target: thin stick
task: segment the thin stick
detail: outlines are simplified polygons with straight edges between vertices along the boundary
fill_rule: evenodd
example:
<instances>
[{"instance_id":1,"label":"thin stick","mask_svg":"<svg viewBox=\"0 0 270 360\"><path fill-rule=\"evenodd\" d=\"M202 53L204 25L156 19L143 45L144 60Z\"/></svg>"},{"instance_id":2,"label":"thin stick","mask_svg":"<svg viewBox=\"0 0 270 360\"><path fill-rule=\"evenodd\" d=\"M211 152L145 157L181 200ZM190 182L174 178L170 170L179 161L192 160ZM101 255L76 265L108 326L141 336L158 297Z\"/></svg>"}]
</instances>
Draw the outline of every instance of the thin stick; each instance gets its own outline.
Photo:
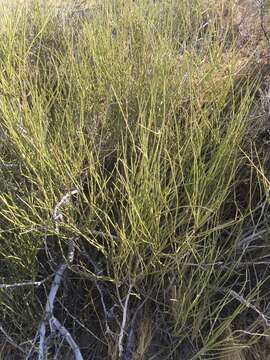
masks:
<instances>
[{"instance_id":1,"label":"thin stick","mask_svg":"<svg viewBox=\"0 0 270 360\"><path fill-rule=\"evenodd\" d=\"M57 293L62 281L64 273L68 265L69 264L65 263L60 265L58 269L55 273L54 279L52 283L48 298L46 303L45 310L45 315L40 325L39 335L40 339L39 350L39 360L43 360L44 359L44 355L46 352L45 346L46 326L46 322L50 322L51 325L51 319L53 315L54 304ZM72 240L69 246L68 259L73 262L75 248L74 250L74 244Z\"/></svg>"},{"instance_id":2,"label":"thin stick","mask_svg":"<svg viewBox=\"0 0 270 360\"><path fill-rule=\"evenodd\" d=\"M82 322L69 311L66 306L65 307L59 299L57 301L59 304L65 311L75 322L92 336L98 341L102 343L104 345L106 345L106 342L104 341L83 324Z\"/></svg>"},{"instance_id":3,"label":"thin stick","mask_svg":"<svg viewBox=\"0 0 270 360\"><path fill-rule=\"evenodd\" d=\"M56 272L55 275L54 279L52 283L49 295L47 301L45 309L45 320L48 320L51 316L53 311L55 298L57 294L59 288L63 277L63 275L67 267L67 264L62 264Z\"/></svg>"},{"instance_id":4,"label":"thin stick","mask_svg":"<svg viewBox=\"0 0 270 360\"><path fill-rule=\"evenodd\" d=\"M113 335L113 333L110 328L108 322L108 316L109 312L107 309L104 298L104 293L102 288L99 284L96 278L97 277L94 277L94 281L100 295L103 311L105 318L105 322L106 332L104 333L108 334ZM96 276L99 276L103 274L103 269L98 268L97 264L94 262L87 252L84 245L82 243L81 245L83 249L84 253L85 254L83 254L92 265L94 268L94 272Z\"/></svg>"},{"instance_id":5,"label":"thin stick","mask_svg":"<svg viewBox=\"0 0 270 360\"><path fill-rule=\"evenodd\" d=\"M21 352L25 354L26 352L23 348L16 343L7 333L4 329L2 325L0 323L0 330L4 335L9 343L14 347L21 351Z\"/></svg>"},{"instance_id":6,"label":"thin stick","mask_svg":"<svg viewBox=\"0 0 270 360\"><path fill-rule=\"evenodd\" d=\"M63 216L60 212L60 207L70 199L70 197L78 193L78 190L74 189L76 190L73 190L64 195L60 201L56 205L54 209L53 216L54 221L55 223L55 227L56 233L59 233L59 224L61 220L62 222Z\"/></svg>"},{"instance_id":7,"label":"thin stick","mask_svg":"<svg viewBox=\"0 0 270 360\"><path fill-rule=\"evenodd\" d=\"M44 360L46 357L46 323L49 322L52 332L53 328L59 331L62 336L64 336L67 341L71 347L74 353L75 359L79 360L83 359L80 351L78 352L77 345L73 339L71 335L60 323L53 315L54 305L56 296L60 286L62 282L64 273L68 266L73 263L74 257L75 249L74 242L73 238L69 243L67 258L67 262L60 264L57 270L54 275L54 277L47 300L45 308L45 314L43 319L41 322L38 333L39 335L39 360ZM55 230L58 235L59 233L59 224L63 217L60 211L61 206L69 200L71 196L76 194L79 192L75 189L64 195L60 201L56 205L54 209L53 215L53 219L55 223Z\"/></svg>"},{"instance_id":8,"label":"thin stick","mask_svg":"<svg viewBox=\"0 0 270 360\"><path fill-rule=\"evenodd\" d=\"M107 234L101 231L92 230L91 232L93 235L102 237L107 238L105 237L110 237L115 240L119 240L119 237L115 235L111 234Z\"/></svg>"},{"instance_id":9,"label":"thin stick","mask_svg":"<svg viewBox=\"0 0 270 360\"><path fill-rule=\"evenodd\" d=\"M237 246L237 250L246 250L246 249L250 243L260 238L265 234L266 234L268 230L266 229L264 229L256 233L253 232L253 233L247 236L242 238L242 239L238 241Z\"/></svg>"},{"instance_id":10,"label":"thin stick","mask_svg":"<svg viewBox=\"0 0 270 360\"><path fill-rule=\"evenodd\" d=\"M31 355L36 342L37 342L38 336L39 338L40 330L40 325L39 328L35 335L35 336L32 342L31 346L25 359L25 360L29 360Z\"/></svg>"},{"instance_id":11,"label":"thin stick","mask_svg":"<svg viewBox=\"0 0 270 360\"><path fill-rule=\"evenodd\" d=\"M56 330L60 333L67 342L71 348L73 352L75 359L76 360L83 360L83 358L80 350L77 344L74 340L69 331L53 316L51 319L51 323L55 329Z\"/></svg>"},{"instance_id":12,"label":"thin stick","mask_svg":"<svg viewBox=\"0 0 270 360\"><path fill-rule=\"evenodd\" d=\"M262 0L258 1L260 9L260 22L261 28L265 37L268 42L270 42L270 40L267 32L265 28L264 18L265 18L264 14L265 6L265 0Z\"/></svg>"},{"instance_id":13,"label":"thin stick","mask_svg":"<svg viewBox=\"0 0 270 360\"><path fill-rule=\"evenodd\" d=\"M129 300L132 290L132 285L130 285L129 288L128 293L125 300L123 310L123 315L121 327L120 331L118 344L119 354L119 359L121 359L123 354L124 349L123 347L123 343L125 330L127 318L127 314L128 308Z\"/></svg>"},{"instance_id":14,"label":"thin stick","mask_svg":"<svg viewBox=\"0 0 270 360\"><path fill-rule=\"evenodd\" d=\"M5 289L21 287L28 286L37 286L37 287L44 283L48 279L45 279L41 281L27 281L19 283L7 284L0 284L0 289Z\"/></svg>"},{"instance_id":15,"label":"thin stick","mask_svg":"<svg viewBox=\"0 0 270 360\"><path fill-rule=\"evenodd\" d=\"M46 332L46 328L45 321L42 321L39 328L38 332L39 338L39 353L38 360L45 360L46 358L46 346L45 342Z\"/></svg>"},{"instance_id":16,"label":"thin stick","mask_svg":"<svg viewBox=\"0 0 270 360\"><path fill-rule=\"evenodd\" d=\"M254 305L252 304L241 295L234 291L234 290L230 290L227 292L242 304L250 308L256 312L266 325L268 327L270 327L270 319L264 314Z\"/></svg>"},{"instance_id":17,"label":"thin stick","mask_svg":"<svg viewBox=\"0 0 270 360\"><path fill-rule=\"evenodd\" d=\"M131 321L131 323L129 327L127 338L127 342L125 351L123 354L123 360L132 360L133 356L134 341L135 333L135 325L138 314L141 309L144 305L148 299L149 298L145 298L143 302L137 307Z\"/></svg>"},{"instance_id":18,"label":"thin stick","mask_svg":"<svg viewBox=\"0 0 270 360\"><path fill-rule=\"evenodd\" d=\"M0 164L0 169L9 169L18 168L19 166L18 164L8 163L4 163Z\"/></svg>"}]
</instances>

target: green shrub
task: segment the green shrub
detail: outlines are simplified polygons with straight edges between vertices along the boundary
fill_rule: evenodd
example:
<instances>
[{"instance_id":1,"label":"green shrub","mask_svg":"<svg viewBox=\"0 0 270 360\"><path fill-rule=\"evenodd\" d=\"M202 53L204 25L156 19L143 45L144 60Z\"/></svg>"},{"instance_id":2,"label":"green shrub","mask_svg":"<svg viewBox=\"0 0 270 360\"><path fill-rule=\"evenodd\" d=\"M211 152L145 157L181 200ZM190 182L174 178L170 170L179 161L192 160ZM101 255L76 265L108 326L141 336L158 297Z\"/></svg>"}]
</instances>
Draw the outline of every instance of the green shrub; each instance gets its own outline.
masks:
<instances>
[{"instance_id":1,"label":"green shrub","mask_svg":"<svg viewBox=\"0 0 270 360\"><path fill-rule=\"evenodd\" d=\"M256 309L264 309L267 298L268 267L263 262L267 247L268 180L264 172L265 157L258 136L262 115L259 94L263 69L237 48L237 33L229 16L221 21L220 7L208 1L143 0L135 1L108 0L81 5L64 4L58 7L35 3L17 7L3 17L0 29L0 199L1 283L10 283L44 279L53 274L65 257L68 239L73 239L76 248L74 261L67 272L55 306L56 314L78 341L86 359L115 358L119 356L119 335L123 326L123 359L219 359L229 353L236 358L250 354L268 333L263 320L250 305L256 302ZM30 349L28 340L33 339L41 320L51 281L50 277L40 288L28 287L0 290L2 323L26 352ZM54 212L57 203L74 188L79 192L62 209L60 231L56 231ZM3 358L14 350L4 340L1 344ZM117 335L106 334L105 322ZM106 318L104 308L110 309L111 319ZM64 348L57 343L59 359ZM127 309L127 321L122 319Z\"/></svg>"}]
</instances>

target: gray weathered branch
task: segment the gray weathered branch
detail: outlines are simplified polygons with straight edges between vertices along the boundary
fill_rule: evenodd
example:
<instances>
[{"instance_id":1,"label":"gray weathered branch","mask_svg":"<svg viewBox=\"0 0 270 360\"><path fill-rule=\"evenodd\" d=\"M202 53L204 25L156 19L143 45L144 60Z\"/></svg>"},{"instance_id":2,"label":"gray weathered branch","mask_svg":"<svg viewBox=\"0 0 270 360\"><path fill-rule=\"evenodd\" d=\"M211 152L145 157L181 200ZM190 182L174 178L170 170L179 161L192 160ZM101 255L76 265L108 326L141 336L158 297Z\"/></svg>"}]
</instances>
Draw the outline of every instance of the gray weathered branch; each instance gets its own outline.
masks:
<instances>
[{"instance_id":1,"label":"gray weathered branch","mask_svg":"<svg viewBox=\"0 0 270 360\"><path fill-rule=\"evenodd\" d=\"M47 300L45 308L45 312L44 317L40 324L38 333L39 339L39 360L45 360L47 352L46 345L46 324L49 323L52 331L56 330L63 336L70 346L74 354L75 360L83 360L80 350L75 341L71 335L68 331L53 315L54 307L55 300L60 286L63 280L64 274L69 265L73 262L74 258L75 248L73 239L71 239L68 245L67 261L60 264L57 270L54 275L54 277ZM78 190L73 190L63 196L61 200L56 205L54 209L53 215L53 219L55 223L55 230L58 235L59 231L60 222L63 218L62 214L60 211L61 206L67 202L73 195L77 194Z\"/></svg>"}]
</instances>

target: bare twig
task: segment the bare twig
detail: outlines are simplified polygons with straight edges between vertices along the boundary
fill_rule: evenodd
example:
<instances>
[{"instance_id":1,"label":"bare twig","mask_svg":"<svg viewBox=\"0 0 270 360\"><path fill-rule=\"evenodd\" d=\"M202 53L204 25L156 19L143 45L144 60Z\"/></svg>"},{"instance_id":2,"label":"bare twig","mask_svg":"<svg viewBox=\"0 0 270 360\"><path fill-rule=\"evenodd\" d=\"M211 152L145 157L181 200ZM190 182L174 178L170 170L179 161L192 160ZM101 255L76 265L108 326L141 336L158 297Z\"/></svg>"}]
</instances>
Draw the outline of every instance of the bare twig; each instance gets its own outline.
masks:
<instances>
[{"instance_id":1,"label":"bare twig","mask_svg":"<svg viewBox=\"0 0 270 360\"><path fill-rule=\"evenodd\" d=\"M30 342L32 343L30 348L25 359L25 360L29 360L29 359L31 355L35 345L39 336L40 331L40 327L39 325L38 331L36 333L34 339Z\"/></svg>"},{"instance_id":2,"label":"bare twig","mask_svg":"<svg viewBox=\"0 0 270 360\"><path fill-rule=\"evenodd\" d=\"M149 298L145 298L143 302L137 307L131 321L131 324L130 324L127 336L127 342L125 350L123 354L123 360L132 360L133 358L134 341L135 335L135 325L137 318L139 312L144 305L148 299Z\"/></svg>"},{"instance_id":3,"label":"bare twig","mask_svg":"<svg viewBox=\"0 0 270 360\"><path fill-rule=\"evenodd\" d=\"M52 316L53 312L55 298L62 280L63 275L67 267L67 265L66 264L62 264L56 272L55 275L54 279L52 283L48 298L46 303L45 310L45 315L40 325L39 334L40 339L39 348L39 360L43 360L44 356L46 352L45 338L46 336L46 322L50 320Z\"/></svg>"},{"instance_id":4,"label":"bare twig","mask_svg":"<svg viewBox=\"0 0 270 360\"><path fill-rule=\"evenodd\" d=\"M270 319L263 313L254 305L252 304L241 295L236 292L233 290L229 290L228 293L242 304L249 308L250 308L256 312L266 325L268 327L270 327Z\"/></svg>"},{"instance_id":5,"label":"bare twig","mask_svg":"<svg viewBox=\"0 0 270 360\"><path fill-rule=\"evenodd\" d=\"M45 279L41 281L27 281L19 283L7 284L0 284L0 289L12 289L20 287L29 286L39 286L48 280L48 278ZM40 340L39 350L40 354L44 354L45 344L45 322L44 324L42 323L39 328ZM0 326L0 330L6 337L10 343L18 348L22 351L25 352L22 348L15 344L15 343L8 335L4 330L2 326ZM35 338L35 342L37 340L36 339L37 335ZM27 358L29 357L28 355Z\"/></svg>"},{"instance_id":6,"label":"bare twig","mask_svg":"<svg viewBox=\"0 0 270 360\"><path fill-rule=\"evenodd\" d=\"M184 262L181 264L182 266L199 267L203 268L212 267L224 268L225 269L227 268L227 264L226 264L222 261L217 261L219 262L207 263L196 263Z\"/></svg>"},{"instance_id":7,"label":"bare twig","mask_svg":"<svg viewBox=\"0 0 270 360\"><path fill-rule=\"evenodd\" d=\"M103 237L103 238L110 237L115 240L118 240L119 238L118 236L111 234L107 234L101 231L92 230L91 232L93 235Z\"/></svg>"},{"instance_id":8,"label":"bare twig","mask_svg":"<svg viewBox=\"0 0 270 360\"><path fill-rule=\"evenodd\" d=\"M63 276L64 273L67 267L67 264L62 264L56 272L55 275L54 279L52 283L50 291L46 305L45 310L45 320L47 320L52 316L52 312L53 312L55 298L62 280Z\"/></svg>"},{"instance_id":9,"label":"bare twig","mask_svg":"<svg viewBox=\"0 0 270 360\"><path fill-rule=\"evenodd\" d=\"M74 354L76 360L80 360L83 359L80 351L76 343L73 339L71 335L65 327L61 325L59 321L55 318L53 314L55 299L58 291L63 279L64 273L68 266L73 262L74 258L75 248L74 243L73 239L69 242L67 258L67 262L60 264L57 270L54 275L54 277L46 304L45 309L45 314L43 319L40 324L38 333L39 337L39 360L44 360L46 357L47 348L46 350L46 323L49 322L51 329L51 331L56 330L64 337L70 346ZM53 217L55 224L55 230L58 235L59 233L59 224L63 217L60 211L61 206L69 200L72 195L77 194L78 190L74 190L64 195L54 208Z\"/></svg>"},{"instance_id":10,"label":"bare twig","mask_svg":"<svg viewBox=\"0 0 270 360\"><path fill-rule=\"evenodd\" d=\"M46 354L47 352L45 343L46 331L46 326L45 321L42 321L39 328L38 333L39 339L39 355L38 360L45 360L46 358ZM31 354L28 354L28 358L30 355Z\"/></svg>"},{"instance_id":11,"label":"bare twig","mask_svg":"<svg viewBox=\"0 0 270 360\"><path fill-rule=\"evenodd\" d=\"M74 340L69 331L54 317L51 318L51 323L54 328L60 333L67 342L72 350L75 358L75 360L83 360L83 358L80 350L77 344Z\"/></svg>"},{"instance_id":12,"label":"bare twig","mask_svg":"<svg viewBox=\"0 0 270 360\"><path fill-rule=\"evenodd\" d=\"M10 163L4 163L0 164L0 169L9 169L18 168L19 166L18 164Z\"/></svg>"},{"instance_id":13,"label":"bare twig","mask_svg":"<svg viewBox=\"0 0 270 360\"><path fill-rule=\"evenodd\" d=\"M257 0L258 6L259 6L260 16L260 22L261 28L265 37L268 42L270 42L270 39L267 32L265 28L264 20L265 10L265 0Z\"/></svg>"},{"instance_id":14,"label":"bare twig","mask_svg":"<svg viewBox=\"0 0 270 360\"><path fill-rule=\"evenodd\" d=\"M60 201L56 205L54 209L53 215L53 219L55 223L55 227L56 233L59 233L59 223L62 221L63 217L62 213L60 211L60 207L65 203L74 195L78 193L78 190L76 189L74 190L73 190L64 195Z\"/></svg>"},{"instance_id":15,"label":"bare twig","mask_svg":"<svg viewBox=\"0 0 270 360\"><path fill-rule=\"evenodd\" d=\"M106 342L104 341L94 333L80 321L77 317L73 315L63 303L58 299L57 300L57 301L59 304L65 311L74 321L76 323L92 336L99 342L100 342L104 345L106 345Z\"/></svg>"},{"instance_id":16,"label":"bare twig","mask_svg":"<svg viewBox=\"0 0 270 360\"><path fill-rule=\"evenodd\" d=\"M251 234L247 234L242 237L243 238L239 240L237 244L237 250L245 251L249 244L256 240L260 239L264 235L267 233L268 229L263 229L263 230L256 232L252 232Z\"/></svg>"},{"instance_id":17,"label":"bare twig","mask_svg":"<svg viewBox=\"0 0 270 360\"><path fill-rule=\"evenodd\" d=\"M53 312L55 299L59 288L63 278L64 273L68 266L68 263L62 263L59 267L55 274L46 304L45 309L45 314L44 318L41 323L39 332L40 336L39 356L39 360L43 360L46 351L45 347L46 347L45 341L46 331L46 322L49 322L51 325L51 320L53 316ZM72 239L69 245L68 257L69 263L72 263L74 256L74 244Z\"/></svg>"},{"instance_id":18,"label":"bare twig","mask_svg":"<svg viewBox=\"0 0 270 360\"><path fill-rule=\"evenodd\" d=\"M104 298L104 291L95 276L94 279L94 280L96 288L97 288L100 295L101 302L103 310L105 321L106 332L104 333L108 334L113 335L113 333L109 326L108 321L110 310L107 309ZM83 244L81 244L82 247L84 252L83 253L83 254L91 264L93 266L94 270L94 274L97 276L99 276L103 274L103 269L102 269L97 265L95 261L94 262L87 252Z\"/></svg>"},{"instance_id":19,"label":"bare twig","mask_svg":"<svg viewBox=\"0 0 270 360\"><path fill-rule=\"evenodd\" d=\"M125 329L126 328L127 314L129 301L132 290L132 285L130 285L129 288L128 293L125 300L123 308L123 314L121 326L118 343L119 357L121 360L123 353L124 349L123 345Z\"/></svg>"},{"instance_id":20,"label":"bare twig","mask_svg":"<svg viewBox=\"0 0 270 360\"><path fill-rule=\"evenodd\" d=\"M47 278L41 281L27 281L19 283L7 284L0 284L0 289L4 289L15 288L27 286L36 286L38 287L44 283L49 279Z\"/></svg>"},{"instance_id":21,"label":"bare twig","mask_svg":"<svg viewBox=\"0 0 270 360\"><path fill-rule=\"evenodd\" d=\"M5 337L10 344L14 347L21 351L21 352L25 354L27 352L13 340L4 329L2 325L0 323L0 332L2 332Z\"/></svg>"}]
</instances>

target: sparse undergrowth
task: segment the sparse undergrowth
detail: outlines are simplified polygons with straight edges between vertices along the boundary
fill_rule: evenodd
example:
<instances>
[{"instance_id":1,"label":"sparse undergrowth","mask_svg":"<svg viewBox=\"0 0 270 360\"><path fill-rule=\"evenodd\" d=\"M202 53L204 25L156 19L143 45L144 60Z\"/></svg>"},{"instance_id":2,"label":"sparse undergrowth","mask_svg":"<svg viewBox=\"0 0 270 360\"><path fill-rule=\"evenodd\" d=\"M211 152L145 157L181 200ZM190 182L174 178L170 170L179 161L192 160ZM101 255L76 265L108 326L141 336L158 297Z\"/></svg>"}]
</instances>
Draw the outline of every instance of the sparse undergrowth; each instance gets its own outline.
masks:
<instances>
[{"instance_id":1,"label":"sparse undergrowth","mask_svg":"<svg viewBox=\"0 0 270 360\"><path fill-rule=\"evenodd\" d=\"M175 359L179 360L212 359L242 360L265 359L270 351L269 236L269 135L265 128L268 114L267 39L253 28L251 37L246 36L247 24L243 8L233 1L147 0L97 0L74 4L67 2L56 5L35 1L13 7L2 15L0 28L0 283L19 285L14 287L0 286L0 346L2 359L73 359L72 349L53 327L53 314L77 342L83 359ZM51 310L44 313L49 294L54 285L59 287ZM45 346L41 347L42 336L37 332L42 323L46 325ZM62 265L63 274L57 286L53 280Z\"/></svg>"}]
</instances>

